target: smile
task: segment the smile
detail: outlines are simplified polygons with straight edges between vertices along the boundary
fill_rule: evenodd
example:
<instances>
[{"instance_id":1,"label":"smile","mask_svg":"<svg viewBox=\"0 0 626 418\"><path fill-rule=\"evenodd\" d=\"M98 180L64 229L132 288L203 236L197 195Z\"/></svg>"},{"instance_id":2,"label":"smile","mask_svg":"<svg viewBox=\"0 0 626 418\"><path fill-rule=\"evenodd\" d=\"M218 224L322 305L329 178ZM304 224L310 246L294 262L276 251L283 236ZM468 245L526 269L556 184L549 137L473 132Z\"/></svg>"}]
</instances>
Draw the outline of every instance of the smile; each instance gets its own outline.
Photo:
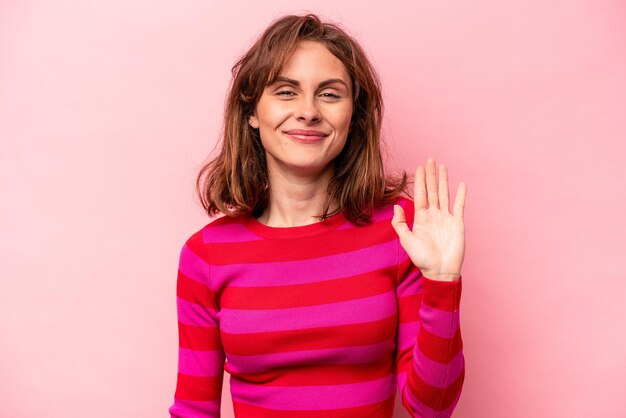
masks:
<instances>
[{"instance_id":1,"label":"smile","mask_svg":"<svg viewBox=\"0 0 626 418\"><path fill-rule=\"evenodd\" d=\"M322 141L322 140L329 135L321 131L309 130L301 130L297 129L295 130L291 130L283 132L293 140L298 142L305 143L314 143Z\"/></svg>"}]
</instances>

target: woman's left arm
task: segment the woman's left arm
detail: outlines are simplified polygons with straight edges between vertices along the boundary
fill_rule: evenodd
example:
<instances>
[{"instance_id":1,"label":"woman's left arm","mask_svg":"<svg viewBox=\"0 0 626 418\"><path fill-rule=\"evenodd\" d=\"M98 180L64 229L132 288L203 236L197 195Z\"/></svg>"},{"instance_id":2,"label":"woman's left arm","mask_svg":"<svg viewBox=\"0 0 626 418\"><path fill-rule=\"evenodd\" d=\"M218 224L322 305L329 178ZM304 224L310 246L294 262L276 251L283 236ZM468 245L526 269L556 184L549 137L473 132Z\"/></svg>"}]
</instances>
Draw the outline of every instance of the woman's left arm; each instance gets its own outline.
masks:
<instances>
[{"instance_id":1,"label":"woman's left arm","mask_svg":"<svg viewBox=\"0 0 626 418\"><path fill-rule=\"evenodd\" d=\"M418 166L415 181L415 202L408 202L407 206L409 221L414 221L412 231L408 226L404 210L399 206L395 208L392 223L403 249L398 260L398 284L396 290L399 309L398 348L397 360L399 389L403 405L415 417L450 416L458 401L464 380L465 368L460 328L459 313L461 290L461 266L464 254L464 230L462 218L466 192L466 184L460 183L452 215L448 210L448 196L447 173L444 166L440 166L439 187L437 183L435 162L430 158L425 168Z\"/></svg>"}]
</instances>

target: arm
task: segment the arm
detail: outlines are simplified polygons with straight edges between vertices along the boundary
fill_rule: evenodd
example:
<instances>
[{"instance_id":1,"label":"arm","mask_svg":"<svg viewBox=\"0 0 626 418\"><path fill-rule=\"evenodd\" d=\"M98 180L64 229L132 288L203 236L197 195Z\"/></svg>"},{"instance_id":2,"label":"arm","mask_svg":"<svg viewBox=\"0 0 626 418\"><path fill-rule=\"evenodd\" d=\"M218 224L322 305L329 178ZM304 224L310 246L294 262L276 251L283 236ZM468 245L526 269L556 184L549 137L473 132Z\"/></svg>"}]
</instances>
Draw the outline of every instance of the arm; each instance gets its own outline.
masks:
<instances>
[{"instance_id":1,"label":"arm","mask_svg":"<svg viewBox=\"0 0 626 418\"><path fill-rule=\"evenodd\" d=\"M180 257L177 281L177 308L179 343L178 370L174 404L168 409L172 418L200 418L219 417L223 378L224 354L221 343L216 315L217 311L214 292L210 285L208 265L198 254L202 254L202 243L199 234L195 234L187 242L182 249Z\"/></svg>"},{"instance_id":2,"label":"arm","mask_svg":"<svg viewBox=\"0 0 626 418\"><path fill-rule=\"evenodd\" d=\"M400 249L402 257L398 272L400 276L396 292L398 301L399 317L397 362L399 391L403 405L413 418L450 417L459 399L464 379L464 360L459 322L459 309L461 290L461 280L450 282L435 281L423 276L404 252Z\"/></svg>"},{"instance_id":3,"label":"arm","mask_svg":"<svg viewBox=\"0 0 626 418\"><path fill-rule=\"evenodd\" d=\"M450 417L459 397L464 378L464 361L459 323L459 309L461 290L461 270L464 257L465 239L463 215L467 189L465 183L459 183L452 213L449 209L448 175L446 166L439 165L439 180L436 175L436 161L430 158L425 168L419 165L416 171L414 190L415 202L405 200L394 206L393 226L397 234L403 251L399 250L397 292L399 311L398 348L398 377L403 404L414 417Z\"/></svg>"}]
</instances>

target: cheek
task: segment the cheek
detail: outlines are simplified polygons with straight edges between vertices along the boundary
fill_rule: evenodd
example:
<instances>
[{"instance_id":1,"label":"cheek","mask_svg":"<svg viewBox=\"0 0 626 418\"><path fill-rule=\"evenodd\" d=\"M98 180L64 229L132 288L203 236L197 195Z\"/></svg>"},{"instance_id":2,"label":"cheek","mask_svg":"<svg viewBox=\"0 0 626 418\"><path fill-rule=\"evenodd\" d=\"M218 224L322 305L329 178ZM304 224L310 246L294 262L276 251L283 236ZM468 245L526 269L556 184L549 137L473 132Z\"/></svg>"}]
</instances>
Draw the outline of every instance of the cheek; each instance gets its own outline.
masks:
<instances>
[{"instance_id":1,"label":"cheek","mask_svg":"<svg viewBox=\"0 0 626 418\"><path fill-rule=\"evenodd\" d=\"M266 109L263 115L263 119L261 123L264 125L267 130L273 130L277 128L283 124L285 120L289 118L289 112L282 107L274 106L270 109Z\"/></svg>"},{"instance_id":2,"label":"cheek","mask_svg":"<svg viewBox=\"0 0 626 418\"><path fill-rule=\"evenodd\" d=\"M352 117L353 115L353 106L351 102L350 104L346 105L346 106L343 110L342 114L346 125L349 125Z\"/></svg>"},{"instance_id":3,"label":"cheek","mask_svg":"<svg viewBox=\"0 0 626 418\"><path fill-rule=\"evenodd\" d=\"M345 132L348 131L351 123L352 113L353 111L352 106L348 106L337 113L337 117L335 122L335 126Z\"/></svg>"}]
</instances>

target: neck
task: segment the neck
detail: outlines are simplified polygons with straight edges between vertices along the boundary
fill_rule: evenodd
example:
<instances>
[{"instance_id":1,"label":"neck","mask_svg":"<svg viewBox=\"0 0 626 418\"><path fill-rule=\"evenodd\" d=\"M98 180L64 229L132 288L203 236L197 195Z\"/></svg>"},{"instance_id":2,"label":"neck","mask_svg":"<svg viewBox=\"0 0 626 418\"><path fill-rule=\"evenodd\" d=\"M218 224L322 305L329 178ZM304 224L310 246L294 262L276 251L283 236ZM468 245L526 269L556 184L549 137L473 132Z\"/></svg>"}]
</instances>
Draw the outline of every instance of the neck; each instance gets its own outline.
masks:
<instances>
[{"instance_id":1,"label":"neck","mask_svg":"<svg viewBox=\"0 0 626 418\"><path fill-rule=\"evenodd\" d=\"M274 227L288 227L308 225L319 221L318 215L321 215L328 196L327 188L334 171L330 168L319 175L314 177L308 176L299 177L276 170L270 170L269 177L269 205L257 220L263 224ZM335 208L331 205L331 210Z\"/></svg>"}]
</instances>

